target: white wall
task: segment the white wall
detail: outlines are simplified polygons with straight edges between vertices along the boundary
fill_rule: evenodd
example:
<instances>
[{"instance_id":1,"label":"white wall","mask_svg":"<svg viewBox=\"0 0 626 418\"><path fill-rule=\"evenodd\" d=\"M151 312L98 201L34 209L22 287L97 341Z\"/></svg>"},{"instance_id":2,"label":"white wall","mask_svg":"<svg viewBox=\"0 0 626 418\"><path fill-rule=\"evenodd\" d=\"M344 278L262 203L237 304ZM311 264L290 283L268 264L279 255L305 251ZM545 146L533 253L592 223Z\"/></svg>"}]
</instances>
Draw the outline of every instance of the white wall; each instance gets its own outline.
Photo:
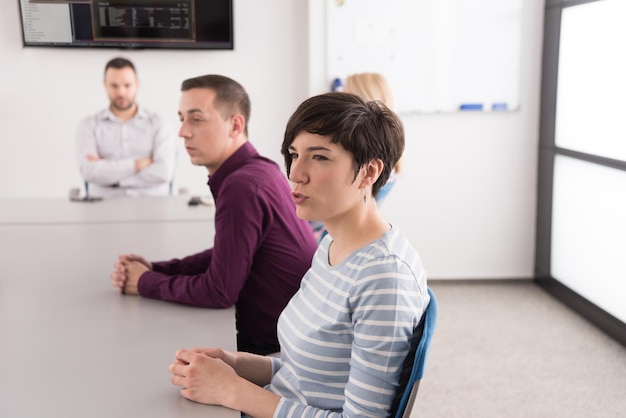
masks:
<instances>
[{"instance_id":1,"label":"white wall","mask_svg":"<svg viewBox=\"0 0 626 418\"><path fill-rule=\"evenodd\" d=\"M42 48L23 48L20 34L18 0L7 2L0 17L0 123L4 135L0 142L0 198L66 196L70 188L82 184L74 160L74 129L80 118L105 106L108 102L101 84L103 65L113 55L123 55L135 61L141 82L138 102L171 118L172 125L178 126L176 114L180 83L184 78L209 73L220 73L236 79L247 88L253 103L249 137L260 152L282 164L279 148L286 120L298 104L309 95L327 91L323 47L324 21L321 1L264 0L235 0L235 51L131 51ZM543 0L526 0L524 5L520 111L506 114L438 114L402 115L407 134L407 172L382 207L390 222L400 227L419 251L431 278L529 278L533 271L541 50L543 25ZM206 194L206 171L190 165L182 148L177 171L176 188L187 187L191 193Z\"/></svg>"}]
</instances>

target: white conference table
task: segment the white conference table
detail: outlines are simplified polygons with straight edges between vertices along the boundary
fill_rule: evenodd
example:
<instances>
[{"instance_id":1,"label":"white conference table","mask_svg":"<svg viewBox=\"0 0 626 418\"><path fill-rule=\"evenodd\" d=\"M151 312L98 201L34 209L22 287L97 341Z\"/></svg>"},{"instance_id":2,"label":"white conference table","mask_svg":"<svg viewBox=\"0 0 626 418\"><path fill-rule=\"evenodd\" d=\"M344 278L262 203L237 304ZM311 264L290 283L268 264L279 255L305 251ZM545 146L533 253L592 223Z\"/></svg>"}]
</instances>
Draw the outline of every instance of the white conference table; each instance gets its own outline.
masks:
<instances>
[{"instance_id":1,"label":"white conference table","mask_svg":"<svg viewBox=\"0 0 626 418\"><path fill-rule=\"evenodd\" d=\"M30 225L53 224L135 223L140 222L185 222L212 221L214 212L213 207L204 205L192 206L187 205L188 196L164 197L109 198L101 201L83 202L73 202L68 199L60 198L34 199L25 198L19 199L0 199L0 225L5 224L11 225L22 224Z\"/></svg>"},{"instance_id":2,"label":"white conference table","mask_svg":"<svg viewBox=\"0 0 626 418\"><path fill-rule=\"evenodd\" d=\"M184 256L213 246L213 208L204 206L189 207L185 198L170 197L165 198L125 198L86 203L59 199L0 199L0 368L0 417L22 418L177 417L239 417L239 413L225 408L194 403L180 396L178 387L172 385L167 368L178 348L218 346L231 350L236 349L234 309L217 310L197 308L120 294L110 284L109 276L117 254L136 251L152 261Z\"/></svg>"}]
</instances>

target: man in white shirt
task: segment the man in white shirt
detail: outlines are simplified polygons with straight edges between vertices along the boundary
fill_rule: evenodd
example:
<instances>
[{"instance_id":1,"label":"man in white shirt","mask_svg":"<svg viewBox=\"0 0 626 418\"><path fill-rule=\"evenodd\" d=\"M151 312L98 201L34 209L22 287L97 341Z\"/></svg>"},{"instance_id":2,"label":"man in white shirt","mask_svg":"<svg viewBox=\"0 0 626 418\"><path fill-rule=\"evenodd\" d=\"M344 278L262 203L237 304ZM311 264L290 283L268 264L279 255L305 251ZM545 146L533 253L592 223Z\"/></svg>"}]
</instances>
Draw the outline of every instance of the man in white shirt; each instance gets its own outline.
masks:
<instances>
[{"instance_id":1,"label":"man in white shirt","mask_svg":"<svg viewBox=\"0 0 626 418\"><path fill-rule=\"evenodd\" d=\"M114 58L106 64L104 78L104 85L110 100L109 107L82 120L77 130L77 143L79 166L82 177L89 185L89 193L95 196L113 197L118 196L137 196L141 195L158 196L168 195L174 172L176 155L176 138L171 127L162 117L139 106L135 100L139 84L133 63L125 58Z\"/></svg>"}]
</instances>

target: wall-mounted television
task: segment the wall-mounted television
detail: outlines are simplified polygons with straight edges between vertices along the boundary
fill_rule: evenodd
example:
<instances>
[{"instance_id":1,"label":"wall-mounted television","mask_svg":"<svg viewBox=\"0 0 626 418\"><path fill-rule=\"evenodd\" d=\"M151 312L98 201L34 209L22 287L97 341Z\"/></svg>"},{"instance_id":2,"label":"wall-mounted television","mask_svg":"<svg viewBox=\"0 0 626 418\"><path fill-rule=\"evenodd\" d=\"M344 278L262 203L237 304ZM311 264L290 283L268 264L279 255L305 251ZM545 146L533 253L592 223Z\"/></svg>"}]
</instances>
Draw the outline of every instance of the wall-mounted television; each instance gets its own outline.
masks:
<instances>
[{"instance_id":1,"label":"wall-mounted television","mask_svg":"<svg viewBox=\"0 0 626 418\"><path fill-rule=\"evenodd\" d=\"M18 0L20 4L23 40L24 46L53 47L155 48L186 49L233 49L233 0L33 0Z\"/></svg>"}]
</instances>

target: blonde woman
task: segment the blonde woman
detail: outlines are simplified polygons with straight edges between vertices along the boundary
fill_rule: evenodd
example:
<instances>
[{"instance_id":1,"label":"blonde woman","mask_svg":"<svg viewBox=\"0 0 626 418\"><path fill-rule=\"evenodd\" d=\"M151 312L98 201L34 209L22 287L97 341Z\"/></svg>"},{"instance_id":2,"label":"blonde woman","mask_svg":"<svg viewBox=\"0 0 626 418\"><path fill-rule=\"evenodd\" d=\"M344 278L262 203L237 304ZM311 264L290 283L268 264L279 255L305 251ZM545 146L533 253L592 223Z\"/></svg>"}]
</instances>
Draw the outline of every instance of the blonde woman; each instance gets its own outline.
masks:
<instances>
[{"instance_id":1,"label":"blonde woman","mask_svg":"<svg viewBox=\"0 0 626 418\"><path fill-rule=\"evenodd\" d=\"M353 74L347 77L343 90L344 92L354 94L367 101L379 101L392 111L397 112L394 93L389 82L381 73L368 72ZM391 176L387 184L391 187L395 181L395 176L403 172L404 164L402 156L394 167L394 172ZM376 201L380 201L388 191L381 190Z\"/></svg>"}]
</instances>

